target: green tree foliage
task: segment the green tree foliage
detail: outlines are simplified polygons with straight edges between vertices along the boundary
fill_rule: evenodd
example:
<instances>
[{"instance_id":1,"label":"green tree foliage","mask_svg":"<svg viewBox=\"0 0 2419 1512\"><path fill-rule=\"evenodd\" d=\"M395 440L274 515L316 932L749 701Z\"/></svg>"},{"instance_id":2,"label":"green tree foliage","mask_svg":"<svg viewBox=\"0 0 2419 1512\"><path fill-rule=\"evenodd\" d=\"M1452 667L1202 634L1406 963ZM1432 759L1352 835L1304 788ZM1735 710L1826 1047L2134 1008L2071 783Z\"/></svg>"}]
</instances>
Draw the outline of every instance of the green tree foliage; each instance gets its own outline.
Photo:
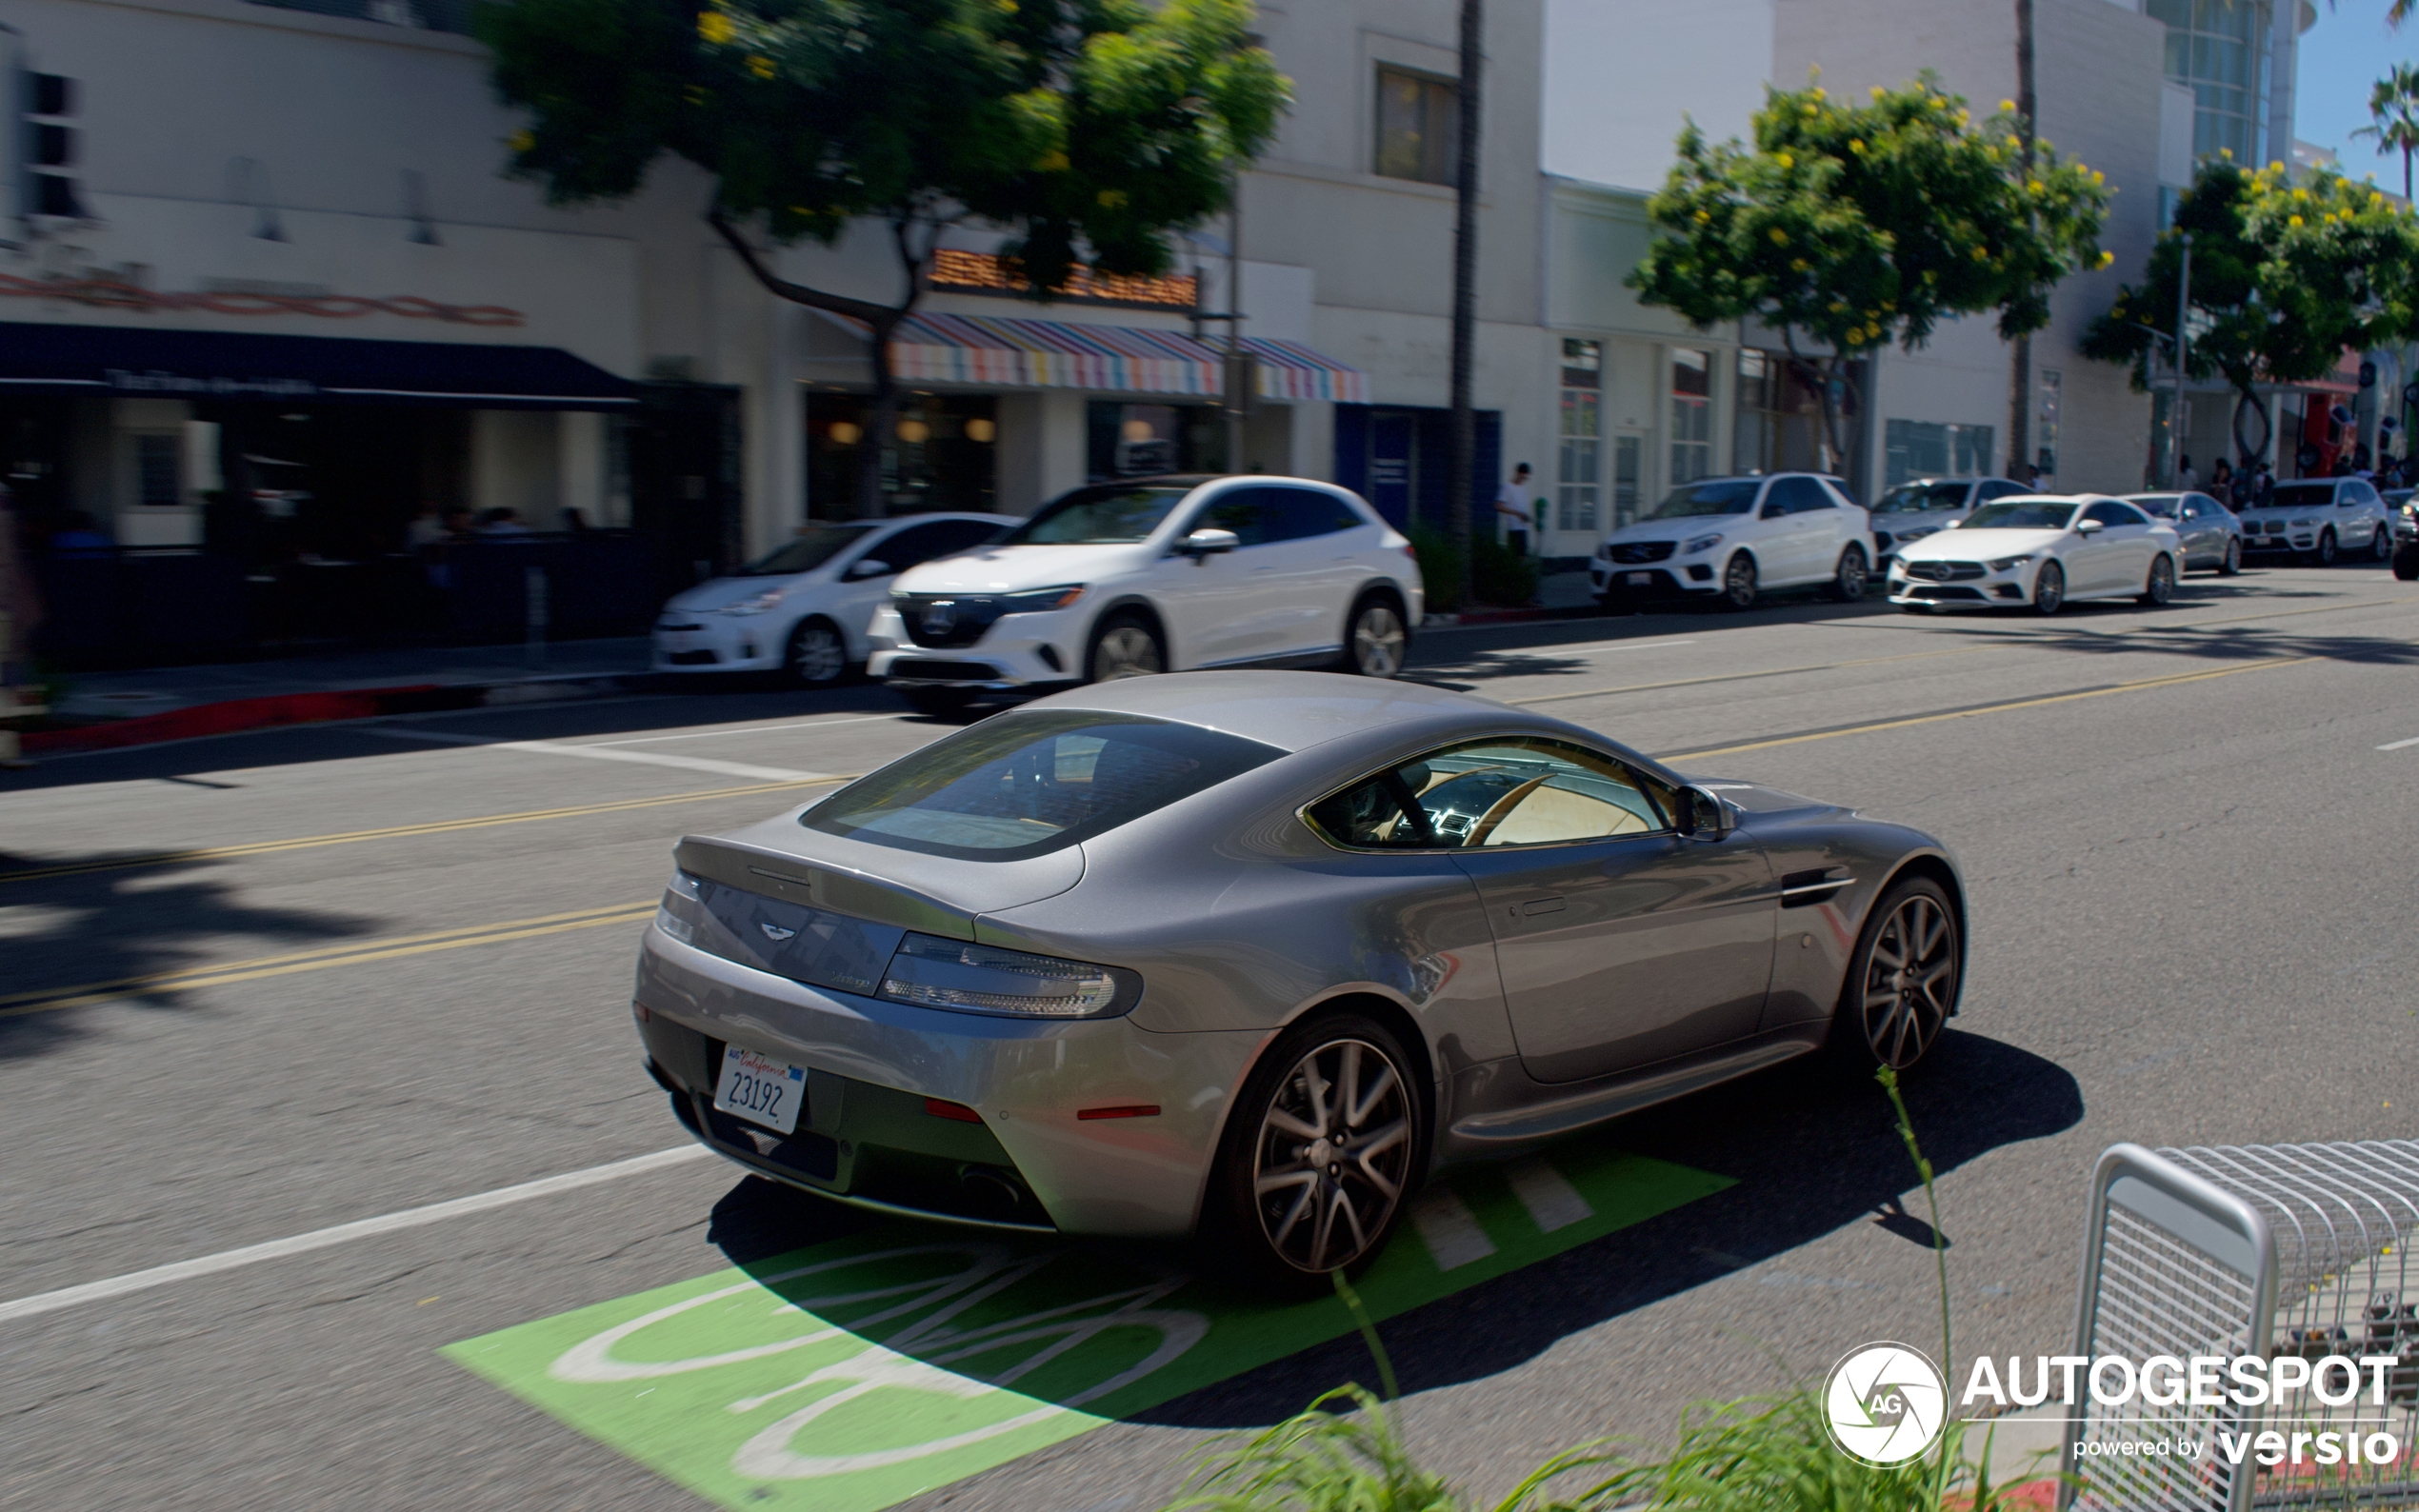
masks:
<instances>
[{"instance_id":1,"label":"green tree foliage","mask_svg":"<svg viewBox=\"0 0 2419 1512\"><path fill-rule=\"evenodd\" d=\"M1079 258L1113 273L1161 273L1173 262L1172 233L1224 209L1235 168L1264 148L1287 101L1287 83L1251 37L1248 0L515 0L480 7L476 30L494 53L493 82L502 99L528 111L528 126L510 141L508 173L542 183L553 204L627 199L663 156L686 159L713 181L705 217L767 288L784 298L864 321L870 330L877 436L888 435L894 401L887 341L920 300L933 249L947 227L975 221L1010 232L1007 255L1038 297L1064 283ZM901 274L900 296L888 304L820 290L779 277L750 237L830 243L865 219L886 224ZM859 508L875 507L874 446L867 447Z\"/></svg>"},{"instance_id":2,"label":"green tree foliage","mask_svg":"<svg viewBox=\"0 0 2419 1512\"><path fill-rule=\"evenodd\" d=\"M2179 294L2184 233L2191 233L2188 377L2222 376L2237 396L2231 431L2243 460L2264 453L2273 424L2258 385L2309 381L2333 369L2345 350L2396 344L2419 333L2413 311L2419 275L2419 222L2370 186L2325 169L2294 184L2280 164L2253 172L2223 157L2203 161L2169 227L2154 247L2141 282L2123 287L2109 311L2092 324L2082 347L2089 357L2130 365L2136 388L2150 387L2162 335L2171 336Z\"/></svg>"},{"instance_id":3,"label":"green tree foliage","mask_svg":"<svg viewBox=\"0 0 2419 1512\"><path fill-rule=\"evenodd\" d=\"M2401 153L2404 170L2404 199L2411 199L2413 186L2412 164L2414 150L2419 152L2419 67L2399 63L2373 86L2369 106L2372 125L2355 129L2352 135L2377 138L2379 154L2397 150Z\"/></svg>"},{"instance_id":4,"label":"green tree foliage","mask_svg":"<svg viewBox=\"0 0 2419 1512\"><path fill-rule=\"evenodd\" d=\"M1829 466L1844 455L1842 405L1856 360L1895 341L1913 350L1947 318L1995 311L2002 335L2013 337L2047 324L2049 289L2070 271L2106 265L2096 242L2109 195L2102 176L2039 142L2028 174L2011 108L1976 124L1964 103L1926 79L1897 90L1875 88L1869 105L1837 105L1818 86L1796 91L1771 90L1753 122L1753 142L1712 145L1691 122L1678 140L1679 162L1648 208L1657 235L1629 282L1646 303L1670 308L1699 328L1750 318L1781 335L1795 371L1821 400Z\"/></svg>"}]
</instances>

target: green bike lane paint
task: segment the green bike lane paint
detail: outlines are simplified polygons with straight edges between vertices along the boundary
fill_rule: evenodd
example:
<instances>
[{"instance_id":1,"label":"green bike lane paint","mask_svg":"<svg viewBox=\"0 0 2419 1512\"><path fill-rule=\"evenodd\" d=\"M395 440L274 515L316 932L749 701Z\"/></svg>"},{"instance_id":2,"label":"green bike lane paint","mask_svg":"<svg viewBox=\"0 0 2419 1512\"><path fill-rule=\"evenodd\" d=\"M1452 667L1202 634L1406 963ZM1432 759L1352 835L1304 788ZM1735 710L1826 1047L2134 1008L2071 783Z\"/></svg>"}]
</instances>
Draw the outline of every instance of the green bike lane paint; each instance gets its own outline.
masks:
<instances>
[{"instance_id":1,"label":"green bike lane paint","mask_svg":"<svg viewBox=\"0 0 2419 1512\"><path fill-rule=\"evenodd\" d=\"M734 1510L810 1504L819 1512L873 1512L1351 1331L1354 1321L1335 1297L1275 1303L1187 1275L1118 1261L1101 1246L901 1223L454 1343L441 1352L455 1363L706 1499ZM1374 1318L1398 1315L1724 1189L1730 1179L1609 1149L1573 1144L1509 1165L1460 1171L1423 1191L1402 1230L1355 1284Z\"/></svg>"}]
</instances>

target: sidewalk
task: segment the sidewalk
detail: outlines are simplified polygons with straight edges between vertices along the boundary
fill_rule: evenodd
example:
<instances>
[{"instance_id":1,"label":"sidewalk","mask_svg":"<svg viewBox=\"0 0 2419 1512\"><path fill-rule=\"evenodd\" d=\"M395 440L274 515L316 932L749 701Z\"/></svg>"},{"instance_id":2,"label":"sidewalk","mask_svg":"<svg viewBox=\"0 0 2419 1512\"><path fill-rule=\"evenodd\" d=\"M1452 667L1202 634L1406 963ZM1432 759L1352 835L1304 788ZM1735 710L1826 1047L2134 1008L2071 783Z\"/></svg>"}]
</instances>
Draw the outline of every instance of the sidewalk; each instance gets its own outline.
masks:
<instances>
[{"instance_id":1,"label":"sidewalk","mask_svg":"<svg viewBox=\"0 0 2419 1512\"><path fill-rule=\"evenodd\" d=\"M650 644L646 636L550 644L534 659L524 647L406 647L257 662L73 675L52 707L52 717L73 726L30 732L21 741L28 756L104 749L275 726L509 703L594 696L622 690L647 672Z\"/></svg>"}]
</instances>

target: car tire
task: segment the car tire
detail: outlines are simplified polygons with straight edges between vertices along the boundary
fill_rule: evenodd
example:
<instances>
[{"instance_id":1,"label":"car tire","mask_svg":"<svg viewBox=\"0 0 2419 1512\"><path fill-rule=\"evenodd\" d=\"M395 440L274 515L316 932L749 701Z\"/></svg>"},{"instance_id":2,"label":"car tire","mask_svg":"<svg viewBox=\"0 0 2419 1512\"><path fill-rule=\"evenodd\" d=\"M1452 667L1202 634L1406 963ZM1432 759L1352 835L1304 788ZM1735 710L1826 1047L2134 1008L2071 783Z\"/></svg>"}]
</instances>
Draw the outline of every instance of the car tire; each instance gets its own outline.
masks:
<instances>
[{"instance_id":1,"label":"car tire","mask_svg":"<svg viewBox=\"0 0 2419 1512\"><path fill-rule=\"evenodd\" d=\"M2419 581L2419 548L2396 552L2392 565L2394 576L2400 581Z\"/></svg>"},{"instance_id":2,"label":"car tire","mask_svg":"<svg viewBox=\"0 0 2419 1512\"><path fill-rule=\"evenodd\" d=\"M1829 592L1836 602L1854 603L1863 601L1869 579L1869 571L1862 546L1850 542L1843 550L1837 562Z\"/></svg>"},{"instance_id":3,"label":"car tire","mask_svg":"<svg viewBox=\"0 0 2419 1512\"><path fill-rule=\"evenodd\" d=\"M1229 1261L1266 1288L1283 1292L1325 1291L1329 1272L1353 1269L1377 1255L1401 1220L1425 1171L1428 1154L1427 1105L1414 1063L1393 1032L1371 1017L1347 1010L1314 1016L1287 1029L1261 1056L1233 1104L1212 1184L1212 1242ZM1312 1145L1323 1145L1324 1159L1309 1157ZM1343 1092L1329 1107L1329 1093Z\"/></svg>"},{"instance_id":4,"label":"car tire","mask_svg":"<svg viewBox=\"0 0 2419 1512\"><path fill-rule=\"evenodd\" d=\"M2371 551L2372 558L2379 562L2389 562L2393 553L2391 533L2388 527L2379 525L2372 535Z\"/></svg>"},{"instance_id":5,"label":"car tire","mask_svg":"<svg viewBox=\"0 0 2419 1512\"><path fill-rule=\"evenodd\" d=\"M1381 679L1392 679L1403 670L1410 635L1397 601L1382 593L1373 593L1357 602L1350 614L1338 671Z\"/></svg>"},{"instance_id":6,"label":"car tire","mask_svg":"<svg viewBox=\"0 0 2419 1512\"><path fill-rule=\"evenodd\" d=\"M2175 589L2175 568L2172 559L2163 552L2156 556L2151 564L2144 591L2138 596L2137 601L2143 607L2156 608L2165 607L2172 601Z\"/></svg>"},{"instance_id":7,"label":"car tire","mask_svg":"<svg viewBox=\"0 0 2419 1512\"><path fill-rule=\"evenodd\" d=\"M2057 562L2045 562L2037 569L2031 595L2031 607L2036 614L2046 617L2056 615L2064 606L2066 595L2063 569Z\"/></svg>"},{"instance_id":8,"label":"car tire","mask_svg":"<svg viewBox=\"0 0 2419 1512\"><path fill-rule=\"evenodd\" d=\"M1758 595L1757 570L1754 560L1748 552L1741 551L1733 554L1725 567L1721 597L1728 607L1734 611L1745 611L1754 607Z\"/></svg>"},{"instance_id":9,"label":"car tire","mask_svg":"<svg viewBox=\"0 0 2419 1512\"><path fill-rule=\"evenodd\" d=\"M903 686L898 689L907 702L917 711L928 716L942 717L960 712L972 704L977 692L970 688L947 686Z\"/></svg>"},{"instance_id":10,"label":"car tire","mask_svg":"<svg viewBox=\"0 0 2419 1512\"><path fill-rule=\"evenodd\" d=\"M1931 1048L1956 1006L1965 965L1965 946L1956 913L1943 886L1928 876L1905 877L1886 892L1869 914L1849 960L1826 1044L1826 1050L1840 1066L1867 1072L1880 1064L1907 1071Z\"/></svg>"},{"instance_id":11,"label":"car tire","mask_svg":"<svg viewBox=\"0 0 2419 1512\"><path fill-rule=\"evenodd\" d=\"M2229 537L2218 570L2221 576L2238 576L2242 568L2242 548L2239 539Z\"/></svg>"},{"instance_id":12,"label":"car tire","mask_svg":"<svg viewBox=\"0 0 2419 1512\"><path fill-rule=\"evenodd\" d=\"M2338 555L2338 544L2334 530L2329 527L2321 530L2315 550L2309 553L2309 560L2322 567L2334 565Z\"/></svg>"},{"instance_id":13,"label":"car tire","mask_svg":"<svg viewBox=\"0 0 2419 1512\"><path fill-rule=\"evenodd\" d=\"M815 689L832 687L845 681L850 669L846 640L839 628L827 618L813 615L800 622L790 633L785 650L784 674L794 686Z\"/></svg>"},{"instance_id":14,"label":"car tire","mask_svg":"<svg viewBox=\"0 0 2419 1512\"><path fill-rule=\"evenodd\" d=\"M1138 676L1158 674L1167 670L1167 652L1158 633L1144 617L1129 610L1108 615L1093 630L1084 664L1085 682L1094 684Z\"/></svg>"}]
</instances>

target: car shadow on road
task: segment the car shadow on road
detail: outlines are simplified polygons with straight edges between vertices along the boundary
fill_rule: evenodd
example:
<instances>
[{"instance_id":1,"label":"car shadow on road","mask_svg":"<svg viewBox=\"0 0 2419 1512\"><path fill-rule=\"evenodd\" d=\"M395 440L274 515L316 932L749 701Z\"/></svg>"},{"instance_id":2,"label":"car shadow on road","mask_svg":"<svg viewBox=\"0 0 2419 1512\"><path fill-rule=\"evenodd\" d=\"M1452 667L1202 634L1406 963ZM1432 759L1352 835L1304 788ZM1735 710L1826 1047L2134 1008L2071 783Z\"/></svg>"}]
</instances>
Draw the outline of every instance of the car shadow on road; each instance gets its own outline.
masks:
<instances>
[{"instance_id":1,"label":"car shadow on road","mask_svg":"<svg viewBox=\"0 0 2419 1512\"><path fill-rule=\"evenodd\" d=\"M191 991L161 990L157 979L227 958L211 945L230 937L249 943L231 956L248 960L374 934L379 921L327 912L261 906L244 902L234 885L192 871L204 862L169 862L133 870L116 870L119 855L22 857L0 851L0 941L10 969L0 979L0 1063L28 1059L66 1047L84 1037L87 1015L104 1003L128 1005L146 1011L195 1012ZM107 868L77 874L80 865Z\"/></svg>"}]
</instances>

